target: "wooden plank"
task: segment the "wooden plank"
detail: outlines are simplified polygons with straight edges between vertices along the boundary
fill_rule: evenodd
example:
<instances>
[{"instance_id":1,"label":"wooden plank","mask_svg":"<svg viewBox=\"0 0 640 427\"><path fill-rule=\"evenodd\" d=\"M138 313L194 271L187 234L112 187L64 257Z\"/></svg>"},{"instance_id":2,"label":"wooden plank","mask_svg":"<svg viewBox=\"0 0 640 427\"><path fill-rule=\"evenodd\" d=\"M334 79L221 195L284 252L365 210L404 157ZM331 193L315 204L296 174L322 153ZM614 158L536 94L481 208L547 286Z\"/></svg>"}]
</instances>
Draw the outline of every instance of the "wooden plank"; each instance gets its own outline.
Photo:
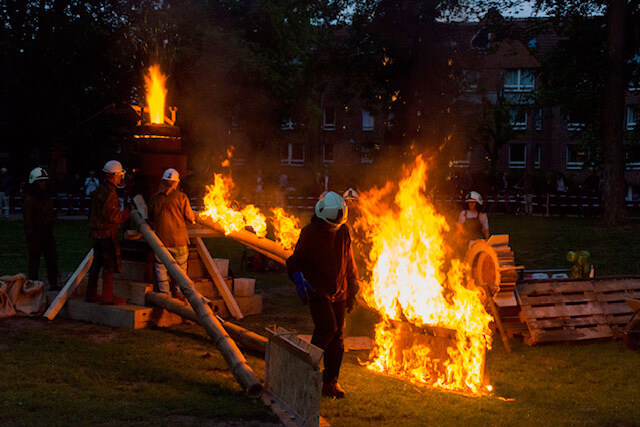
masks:
<instances>
[{"instance_id":1,"label":"wooden plank","mask_svg":"<svg viewBox=\"0 0 640 427\"><path fill-rule=\"evenodd\" d=\"M199 254L205 266L213 281L224 300L230 312L235 318L240 319L244 317L224 279L221 275L217 267L204 243L200 237L196 237L196 246Z\"/></svg>"},{"instance_id":2,"label":"wooden plank","mask_svg":"<svg viewBox=\"0 0 640 427\"><path fill-rule=\"evenodd\" d=\"M54 319L62 307L88 271L92 263L93 257L93 249L91 249L80 264L76 270L67 281L65 285L53 301L43 316L50 320Z\"/></svg>"},{"instance_id":3,"label":"wooden plank","mask_svg":"<svg viewBox=\"0 0 640 427\"><path fill-rule=\"evenodd\" d=\"M625 303L635 312L640 311L640 299L637 299L625 298Z\"/></svg>"},{"instance_id":4,"label":"wooden plank","mask_svg":"<svg viewBox=\"0 0 640 427\"><path fill-rule=\"evenodd\" d=\"M617 302L613 303L607 303L601 304L603 313L608 314L632 314L633 310L624 302Z\"/></svg>"},{"instance_id":5,"label":"wooden plank","mask_svg":"<svg viewBox=\"0 0 640 427\"><path fill-rule=\"evenodd\" d=\"M601 292L596 293L598 300L603 302L612 301L624 301L627 299L636 300L640 298L640 291L617 291L619 292L607 293L599 293Z\"/></svg>"},{"instance_id":6,"label":"wooden plank","mask_svg":"<svg viewBox=\"0 0 640 427\"><path fill-rule=\"evenodd\" d=\"M625 325L632 319L633 315L634 314L627 314L623 315L606 315L607 323L610 325Z\"/></svg>"},{"instance_id":7,"label":"wooden plank","mask_svg":"<svg viewBox=\"0 0 640 427\"><path fill-rule=\"evenodd\" d=\"M537 319L570 316L577 316L596 315L603 314L603 310L598 303L590 302L589 303L577 305L554 306L538 307L533 307L523 306L522 309L525 314L527 319Z\"/></svg>"},{"instance_id":8,"label":"wooden plank","mask_svg":"<svg viewBox=\"0 0 640 427\"><path fill-rule=\"evenodd\" d=\"M581 328L562 330L546 331L536 330L532 331L532 338L534 343L561 341L567 341L602 338L612 337L612 332L609 326L605 325L598 325L597 327L589 328Z\"/></svg>"},{"instance_id":9,"label":"wooden plank","mask_svg":"<svg viewBox=\"0 0 640 427\"><path fill-rule=\"evenodd\" d=\"M507 234L502 234L498 235L491 235L487 241L487 243L493 246L499 246L508 245L509 241L509 235Z\"/></svg>"},{"instance_id":10,"label":"wooden plank","mask_svg":"<svg viewBox=\"0 0 640 427\"><path fill-rule=\"evenodd\" d=\"M544 294L568 293L579 292L593 292L593 285L591 281L570 281L566 282L552 281L543 282L523 283L517 285L519 295Z\"/></svg>"},{"instance_id":11,"label":"wooden plank","mask_svg":"<svg viewBox=\"0 0 640 427\"><path fill-rule=\"evenodd\" d=\"M612 291L621 290L640 290L640 279L611 279L609 280L594 280L593 283L594 290L598 292Z\"/></svg>"},{"instance_id":12,"label":"wooden plank","mask_svg":"<svg viewBox=\"0 0 640 427\"><path fill-rule=\"evenodd\" d=\"M590 326L603 325L607 324L607 318L603 315L593 315L595 316L575 317L564 317L534 320L529 321L530 326L537 329L544 329L563 328L581 326Z\"/></svg>"},{"instance_id":13,"label":"wooden plank","mask_svg":"<svg viewBox=\"0 0 640 427\"><path fill-rule=\"evenodd\" d=\"M531 306L564 304L568 303L583 302L599 301L598 295L594 293L587 293L583 294L570 294L566 295L558 294L536 296L526 295L520 295L520 304L523 306Z\"/></svg>"}]
</instances>

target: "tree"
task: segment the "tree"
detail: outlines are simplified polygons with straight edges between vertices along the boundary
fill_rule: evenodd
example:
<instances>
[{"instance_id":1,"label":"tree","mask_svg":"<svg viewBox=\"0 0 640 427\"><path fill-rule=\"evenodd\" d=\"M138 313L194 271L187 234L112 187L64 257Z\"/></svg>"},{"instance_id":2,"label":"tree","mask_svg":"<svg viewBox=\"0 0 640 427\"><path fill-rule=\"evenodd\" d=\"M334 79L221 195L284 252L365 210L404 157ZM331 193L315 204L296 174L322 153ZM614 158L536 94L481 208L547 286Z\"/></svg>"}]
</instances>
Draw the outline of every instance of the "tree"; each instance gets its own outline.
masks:
<instances>
[{"instance_id":1,"label":"tree","mask_svg":"<svg viewBox=\"0 0 640 427\"><path fill-rule=\"evenodd\" d=\"M638 54L640 21L639 1L596 0L585 1L536 0L537 9L553 17L554 30L569 37L568 43L560 44L555 56L551 55L543 66L550 70L547 76L558 75L569 76L568 70L573 69L582 77L572 85L570 80L565 80L564 85L556 78L557 85L549 88L554 91L559 104L567 110L587 106L597 112L592 121L594 128L592 133L598 136L603 161L604 193L604 224L613 227L626 223L629 218L625 203L624 152L622 123L624 118L625 92L631 80L638 75L638 61L631 60ZM566 44L573 43L583 52L589 50L589 57L579 57L574 53L563 57L561 51L567 54ZM602 16L606 34L595 27L590 29ZM574 97L576 88L584 87L578 98ZM591 98L589 103L577 101L581 97ZM481 2L484 6L494 2ZM586 43L585 39L592 40L592 44ZM552 79L548 77L547 82L553 83ZM571 58L579 60L572 63ZM598 40L596 35L603 35Z\"/></svg>"}]
</instances>

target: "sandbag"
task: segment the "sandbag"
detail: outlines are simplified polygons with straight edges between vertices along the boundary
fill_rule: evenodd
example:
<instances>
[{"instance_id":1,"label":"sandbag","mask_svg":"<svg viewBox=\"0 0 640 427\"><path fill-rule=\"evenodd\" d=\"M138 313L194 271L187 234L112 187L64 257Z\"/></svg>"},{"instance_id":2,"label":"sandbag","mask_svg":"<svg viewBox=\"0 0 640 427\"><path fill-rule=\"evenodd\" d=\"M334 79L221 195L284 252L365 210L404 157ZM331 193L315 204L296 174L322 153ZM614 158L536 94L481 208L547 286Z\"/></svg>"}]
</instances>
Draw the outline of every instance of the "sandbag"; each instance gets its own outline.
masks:
<instances>
[{"instance_id":1,"label":"sandbag","mask_svg":"<svg viewBox=\"0 0 640 427\"><path fill-rule=\"evenodd\" d=\"M14 314L21 316L37 316L42 315L46 307L46 296L44 283L40 281L27 280L25 274L18 274L14 276L6 276L0 277L0 282L7 283L7 289L6 293L14 309Z\"/></svg>"}]
</instances>

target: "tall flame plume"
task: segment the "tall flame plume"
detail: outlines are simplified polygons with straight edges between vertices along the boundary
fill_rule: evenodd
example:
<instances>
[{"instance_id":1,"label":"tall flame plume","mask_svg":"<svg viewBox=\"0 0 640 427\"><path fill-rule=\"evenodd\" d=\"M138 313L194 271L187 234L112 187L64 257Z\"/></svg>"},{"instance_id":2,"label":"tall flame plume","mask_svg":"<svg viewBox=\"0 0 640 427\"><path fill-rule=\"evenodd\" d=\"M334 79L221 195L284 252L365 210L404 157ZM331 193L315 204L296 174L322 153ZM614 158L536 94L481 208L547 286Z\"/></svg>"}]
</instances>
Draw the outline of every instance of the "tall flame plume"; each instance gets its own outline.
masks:
<instances>
[{"instance_id":1,"label":"tall flame plume","mask_svg":"<svg viewBox=\"0 0 640 427\"><path fill-rule=\"evenodd\" d=\"M368 369L405 378L416 383L478 396L488 391L483 382L485 352L491 345L489 323L492 319L483 306L479 293L472 284L466 286L468 265L453 257L453 251L445 244L444 235L449 229L447 221L424 196L427 174L426 162L419 155L411 172L396 186L391 183L380 189L375 188L360 195L359 202L361 215L354 227L365 236L362 243L371 248L366 261L369 277L363 287L362 295L368 305L378 311L382 320L376 326L375 336L376 344ZM433 339L416 339L420 332L430 328L448 330L453 337L438 354Z\"/></svg>"},{"instance_id":2,"label":"tall flame plume","mask_svg":"<svg viewBox=\"0 0 640 427\"><path fill-rule=\"evenodd\" d=\"M144 76L147 101L147 105L150 117L150 122L154 124L163 124L165 117L165 102L167 91L165 85L167 77L161 73L159 65L154 65L149 68L149 74Z\"/></svg>"}]
</instances>

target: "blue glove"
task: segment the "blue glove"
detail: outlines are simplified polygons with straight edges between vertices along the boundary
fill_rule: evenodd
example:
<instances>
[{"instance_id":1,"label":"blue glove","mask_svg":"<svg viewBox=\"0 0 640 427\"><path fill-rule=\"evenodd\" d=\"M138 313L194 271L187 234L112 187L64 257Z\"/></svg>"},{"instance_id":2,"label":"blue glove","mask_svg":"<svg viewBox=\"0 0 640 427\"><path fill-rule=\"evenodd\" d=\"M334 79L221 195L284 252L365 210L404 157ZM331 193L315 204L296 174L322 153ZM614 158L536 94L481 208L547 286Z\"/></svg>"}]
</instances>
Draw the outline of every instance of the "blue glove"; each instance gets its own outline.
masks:
<instances>
[{"instance_id":1,"label":"blue glove","mask_svg":"<svg viewBox=\"0 0 640 427\"><path fill-rule=\"evenodd\" d=\"M314 289L304 277L303 272L295 272L293 275L293 280L296 286L296 290L303 304L307 304L309 299L308 292L309 290L314 291Z\"/></svg>"}]
</instances>

